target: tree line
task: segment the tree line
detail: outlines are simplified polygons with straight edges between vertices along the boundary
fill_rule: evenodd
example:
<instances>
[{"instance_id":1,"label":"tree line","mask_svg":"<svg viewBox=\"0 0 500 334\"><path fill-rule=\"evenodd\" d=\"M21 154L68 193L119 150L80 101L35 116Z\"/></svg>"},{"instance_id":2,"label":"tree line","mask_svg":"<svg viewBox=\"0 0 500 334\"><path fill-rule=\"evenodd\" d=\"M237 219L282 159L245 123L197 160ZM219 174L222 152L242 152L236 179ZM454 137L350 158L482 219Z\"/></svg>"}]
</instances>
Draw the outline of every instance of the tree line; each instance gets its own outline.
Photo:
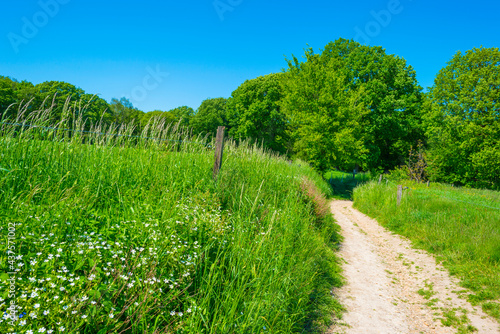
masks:
<instances>
[{"instance_id":1,"label":"tree line","mask_svg":"<svg viewBox=\"0 0 500 334\"><path fill-rule=\"evenodd\" d=\"M475 48L464 53L458 51L437 75L433 85L426 93L418 83L415 70L401 57L387 54L382 47L362 45L352 40L339 39L328 44L317 54L309 47L301 60L294 56L286 60L287 67L281 71L246 81L233 91L229 98L212 98L204 100L197 110L184 106L166 111L157 110L146 113L136 108L126 98L112 99L109 103L68 83L51 81L36 85L25 81L19 82L7 77L0 77L0 108L5 116L16 111L12 106L6 113L7 106L32 99L32 108L44 103L55 103L55 113L60 113L68 97L86 105L85 115L89 120L113 123L135 123L139 132L154 116L191 128L194 134L214 136L218 125L223 125L235 140L252 140L273 151L306 161L320 171L332 169L349 170L355 169L380 173L408 164L409 153L417 147L423 150L419 156L425 160L427 179L461 185L500 189L500 52L498 48Z\"/></svg>"}]
</instances>

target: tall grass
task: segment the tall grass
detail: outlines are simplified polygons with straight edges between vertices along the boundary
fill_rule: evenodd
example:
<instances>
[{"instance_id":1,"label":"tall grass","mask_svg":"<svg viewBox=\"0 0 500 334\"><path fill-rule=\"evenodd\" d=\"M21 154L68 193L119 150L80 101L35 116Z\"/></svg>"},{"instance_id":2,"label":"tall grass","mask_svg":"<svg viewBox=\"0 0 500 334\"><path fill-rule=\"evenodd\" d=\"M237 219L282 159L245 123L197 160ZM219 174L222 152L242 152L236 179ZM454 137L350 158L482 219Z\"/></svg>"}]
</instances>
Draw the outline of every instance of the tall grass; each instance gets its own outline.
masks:
<instances>
[{"instance_id":1,"label":"tall grass","mask_svg":"<svg viewBox=\"0 0 500 334\"><path fill-rule=\"evenodd\" d=\"M254 146L226 144L223 166L217 181L212 180L213 151L203 138L192 138L187 131L154 120L138 137L132 136L134 127L84 123L84 113L70 109L69 103L62 118L54 124L50 108L26 114L21 107L17 119L3 120L0 130L0 209L2 241L0 245L1 275L1 313L7 312L0 323L0 333L38 331L43 329L67 333L274 333L316 332L328 325L331 313L341 309L330 295L330 287L340 285L339 269L334 252L338 240L337 229L330 214L318 214L315 192L328 195L329 188L309 166L300 162L291 164ZM9 223L15 227L15 249L7 255ZM10 323L8 306L13 302L18 307L14 324ZM15 277L15 296L9 296L9 279ZM304 190L304 180L309 180L309 192Z\"/></svg>"},{"instance_id":2,"label":"tall grass","mask_svg":"<svg viewBox=\"0 0 500 334\"><path fill-rule=\"evenodd\" d=\"M404 180L401 184L406 187L400 207L396 207L396 183L378 185L373 181L354 190L354 203L357 208L378 220L386 227L409 238L417 246L436 254L451 273L459 278L463 286L472 292L466 297L474 304L481 304L483 309L500 320L500 192L463 188L457 188L446 185L434 184L428 186Z\"/></svg>"}]
</instances>

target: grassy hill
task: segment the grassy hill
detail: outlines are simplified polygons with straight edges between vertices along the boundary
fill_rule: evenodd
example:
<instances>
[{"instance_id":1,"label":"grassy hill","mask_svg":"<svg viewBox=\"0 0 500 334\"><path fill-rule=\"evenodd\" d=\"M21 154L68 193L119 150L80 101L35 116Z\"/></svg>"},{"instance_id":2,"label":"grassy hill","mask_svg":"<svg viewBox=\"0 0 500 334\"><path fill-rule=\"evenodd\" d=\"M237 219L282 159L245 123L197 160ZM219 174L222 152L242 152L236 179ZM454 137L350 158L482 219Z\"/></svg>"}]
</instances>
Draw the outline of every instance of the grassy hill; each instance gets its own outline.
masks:
<instances>
[{"instance_id":1,"label":"grassy hill","mask_svg":"<svg viewBox=\"0 0 500 334\"><path fill-rule=\"evenodd\" d=\"M330 289L341 284L335 251L338 240L337 228L326 206L325 196L331 195L329 186L307 165L299 161L292 163L251 146L226 143L222 172L216 182L212 180L213 150L202 139L192 138L178 129L157 123L145 129L139 137L132 136L132 129L127 127L107 129L97 125L88 130L79 119L52 124L41 112L30 119L0 124L0 229L2 236L0 247L0 311L5 314L0 324L0 333L37 331L43 328L59 333L285 333L318 331L328 324L332 312L340 311L340 307L330 294ZM11 303L17 307L14 323L7 317ZM55 130L54 126L71 130Z\"/></svg>"}]
</instances>

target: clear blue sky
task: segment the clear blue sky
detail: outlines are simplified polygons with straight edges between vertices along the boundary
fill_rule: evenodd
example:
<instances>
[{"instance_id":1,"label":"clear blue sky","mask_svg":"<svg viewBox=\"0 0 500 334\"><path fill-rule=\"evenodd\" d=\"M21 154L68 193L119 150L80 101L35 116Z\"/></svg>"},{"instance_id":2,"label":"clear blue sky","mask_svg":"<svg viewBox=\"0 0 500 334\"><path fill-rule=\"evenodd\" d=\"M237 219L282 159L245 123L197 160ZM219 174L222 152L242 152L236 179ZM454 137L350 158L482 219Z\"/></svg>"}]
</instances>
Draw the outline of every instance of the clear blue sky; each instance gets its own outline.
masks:
<instances>
[{"instance_id":1,"label":"clear blue sky","mask_svg":"<svg viewBox=\"0 0 500 334\"><path fill-rule=\"evenodd\" d=\"M387 53L399 55L415 68L419 82L424 87L431 86L436 74L458 50L465 51L474 47L500 47L500 2L491 0L464 1L398 0L347 1L323 0L296 1L290 0L177 0L173 1L87 0L25 0L3 2L0 14L0 75L38 83L51 80L65 81L108 100L127 96L135 106L144 111L167 110L184 104L196 109L205 98L228 97L244 80L279 71L286 66L285 56L301 56L308 45L319 51L329 42L341 37L386 48ZM378 22L373 13L379 13Z\"/></svg>"}]
</instances>

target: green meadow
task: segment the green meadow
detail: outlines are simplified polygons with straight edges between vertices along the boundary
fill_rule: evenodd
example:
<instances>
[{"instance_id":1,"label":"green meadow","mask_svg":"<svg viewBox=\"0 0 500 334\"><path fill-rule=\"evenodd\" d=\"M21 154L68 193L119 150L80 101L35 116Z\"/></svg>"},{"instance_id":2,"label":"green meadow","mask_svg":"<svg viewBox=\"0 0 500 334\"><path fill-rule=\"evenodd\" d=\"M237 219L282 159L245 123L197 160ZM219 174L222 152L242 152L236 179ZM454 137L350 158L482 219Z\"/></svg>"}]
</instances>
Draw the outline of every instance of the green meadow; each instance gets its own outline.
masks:
<instances>
[{"instance_id":1,"label":"green meadow","mask_svg":"<svg viewBox=\"0 0 500 334\"><path fill-rule=\"evenodd\" d=\"M326 205L332 189L309 165L300 161L291 162L247 144L226 143L222 169L216 181L211 177L214 158L213 144L204 138L195 137L175 126L166 126L161 120L153 120L136 138L132 126L110 127L85 123L75 115L54 124L44 111L30 113L30 118L4 121L0 124L0 212L2 237L0 247L0 310L4 315L0 323L0 332L105 333L271 333L320 332L330 323L332 314L342 309L330 293L332 287L341 285L340 270L335 253L339 240L338 229Z\"/></svg>"},{"instance_id":2,"label":"green meadow","mask_svg":"<svg viewBox=\"0 0 500 334\"><path fill-rule=\"evenodd\" d=\"M380 183L373 181L354 189L354 204L356 208L376 219L387 228L410 239L415 246L426 250L434 254L452 274L459 278L463 287L467 288L462 294L473 304L480 304L485 311L500 320L500 192L467 188L459 188L431 182L430 186L409 181ZM400 207L397 205L397 184L403 185L404 189Z\"/></svg>"}]
</instances>

